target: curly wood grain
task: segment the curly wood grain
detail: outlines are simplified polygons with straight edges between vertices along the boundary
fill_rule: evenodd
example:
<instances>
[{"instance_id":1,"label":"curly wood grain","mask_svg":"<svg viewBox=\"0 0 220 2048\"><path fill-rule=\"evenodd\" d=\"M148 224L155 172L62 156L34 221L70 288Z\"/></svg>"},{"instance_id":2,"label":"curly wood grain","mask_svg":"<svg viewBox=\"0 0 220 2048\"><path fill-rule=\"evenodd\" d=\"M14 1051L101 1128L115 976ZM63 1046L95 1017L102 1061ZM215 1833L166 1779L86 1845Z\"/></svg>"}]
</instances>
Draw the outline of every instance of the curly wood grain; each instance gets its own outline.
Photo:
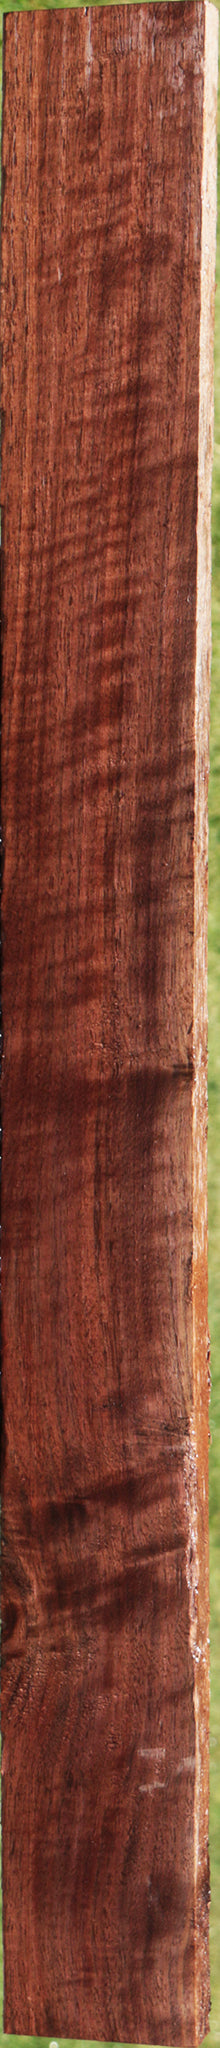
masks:
<instances>
[{"instance_id":1,"label":"curly wood grain","mask_svg":"<svg viewBox=\"0 0 220 2048\"><path fill-rule=\"evenodd\" d=\"M198 576L209 525L215 170L209 193L210 270L205 280L203 248L207 224L205 133L213 139L216 56L215 11L188 4L10 15L4 21L2 268L2 795L4 854L3 913L3 1455L2 1638L4 2025L9 2032L194 2045L208 2028L208 1476L206 1137L206 817L207 811L210 569L200 583L200 626L203 618L203 718L199 718ZM206 294L209 378L201 383L201 339ZM209 440L201 519L203 458Z\"/></svg>"}]
</instances>

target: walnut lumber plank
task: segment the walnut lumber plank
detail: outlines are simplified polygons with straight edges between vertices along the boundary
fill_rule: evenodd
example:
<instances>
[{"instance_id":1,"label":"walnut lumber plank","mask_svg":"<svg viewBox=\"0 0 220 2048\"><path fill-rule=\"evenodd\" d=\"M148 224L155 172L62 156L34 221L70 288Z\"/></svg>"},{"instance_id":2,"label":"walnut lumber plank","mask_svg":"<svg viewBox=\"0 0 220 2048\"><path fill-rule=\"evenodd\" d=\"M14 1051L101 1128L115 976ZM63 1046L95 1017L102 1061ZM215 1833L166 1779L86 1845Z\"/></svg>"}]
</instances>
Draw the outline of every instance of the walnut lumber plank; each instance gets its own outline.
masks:
<instances>
[{"instance_id":1,"label":"walnut lumber plank","mask_svg":"<svg viewBox=\"0 0 220 2048\"><path fill-rule=\"evenodd\" d=\"M2 1791L5 2032L196 2045L209 2027L208 1725L209 1713L207 1262L206 1126L207 1116L207 807L210 652L210 498L212 441L217 12L188 4L10 16L4 19L2 263L2 524L3 1106Z\"/></svg>"}]
</instances>

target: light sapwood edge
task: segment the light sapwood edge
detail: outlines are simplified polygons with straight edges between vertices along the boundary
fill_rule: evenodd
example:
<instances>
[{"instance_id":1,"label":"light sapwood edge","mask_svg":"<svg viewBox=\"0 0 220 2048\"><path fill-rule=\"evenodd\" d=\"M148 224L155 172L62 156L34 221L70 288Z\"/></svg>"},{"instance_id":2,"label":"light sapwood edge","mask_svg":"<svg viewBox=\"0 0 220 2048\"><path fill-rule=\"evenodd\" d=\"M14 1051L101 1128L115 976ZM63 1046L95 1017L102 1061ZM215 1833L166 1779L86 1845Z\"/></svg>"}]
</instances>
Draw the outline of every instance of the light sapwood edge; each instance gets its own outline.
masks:
<instances>
[{"instance_id":1,"label":"light sapwood edge","mask_svg":"<svg viewBox=\"0 0 220 2048\"><path fill-rule=\"evenodd\" d=\"M205 0L205 24L201 252L201 299L200 332L197 534L197 593L195 693L195 810L194 833L194 987L193 1046L194 1058L193 1105L193 1368L194 1414L191 1427L191 1507L194 1536L194 1551L191 1569L191 1644L194 1663L194 1699L196 1752L194 1834L195 1967L195 2043L203 2038L208 2025L201 2008L200 1900L203 1874L208 1855L209 1795L209 1750L207 1738L209 1723L209 1622L208 1469L207 1318L208 1264L207 1183L207 929L209 707L211 662L211 496L214 402L214 324L216 236L218 21L217 9Z\"/></svg>"}]
</instances>

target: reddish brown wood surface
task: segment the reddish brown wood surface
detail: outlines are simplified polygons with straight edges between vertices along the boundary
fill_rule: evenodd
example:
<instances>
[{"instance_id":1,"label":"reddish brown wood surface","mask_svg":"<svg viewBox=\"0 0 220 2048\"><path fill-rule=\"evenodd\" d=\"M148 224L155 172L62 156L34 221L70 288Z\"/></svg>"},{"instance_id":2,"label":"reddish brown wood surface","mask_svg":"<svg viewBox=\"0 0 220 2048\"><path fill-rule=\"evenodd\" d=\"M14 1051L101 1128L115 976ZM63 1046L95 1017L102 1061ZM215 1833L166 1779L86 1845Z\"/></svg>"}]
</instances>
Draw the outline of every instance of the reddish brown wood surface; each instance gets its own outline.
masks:
<instances>
[{"instance_id":1,"label":"reddish brown wood surface","mask_svg":"<svg viewBox=\"0 0 220 2048\"><path fill-rule=\"evenodd\" d=\"M3 543L2 621L3 978L3 1561L2 1565L3 1903L6 2032L193 2045L208 2027L208 1537L207 1250L205 1213L206 1023L195 1029L195 718L201 243L205 9L189 5L11 16L4 21L2 273ZM203 1247L193 1296L193 1125L196 1058L203 1078L204 1166L198 1198ZM206 933L206 872L199 842L202 919ZM207 739L202 774L206 807ZM195 1348L199 1359L199 1398L194 1369Z\"/></svg>"}]
</instances>

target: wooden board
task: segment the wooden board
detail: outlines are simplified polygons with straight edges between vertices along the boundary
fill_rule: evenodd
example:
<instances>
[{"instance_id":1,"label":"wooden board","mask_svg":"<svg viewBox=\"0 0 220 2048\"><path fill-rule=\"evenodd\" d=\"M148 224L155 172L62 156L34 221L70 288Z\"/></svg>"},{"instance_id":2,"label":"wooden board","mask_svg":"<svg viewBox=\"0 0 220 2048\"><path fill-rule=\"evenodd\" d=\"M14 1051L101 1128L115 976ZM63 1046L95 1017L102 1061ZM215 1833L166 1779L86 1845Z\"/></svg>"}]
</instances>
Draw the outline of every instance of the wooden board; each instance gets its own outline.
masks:
<instances>
[{"instance_id":1,"label":"wooden board","mask_svg":"<svg viewBox=\"0 0 220 2048\"><path fill-rule=\"evenodd\" d=\"M3 914L3 1263L2 1640L4 2028L11 2033L194 2045L208 2029L208 1714L209 1706L207 1260L206 1167L207 1073L206 979L208 714L210 659L210 507L215 233L217 12L188 4L10 15L4 21L2 260L2 804L4 849Z\"/></svg>"}]
</instances>

